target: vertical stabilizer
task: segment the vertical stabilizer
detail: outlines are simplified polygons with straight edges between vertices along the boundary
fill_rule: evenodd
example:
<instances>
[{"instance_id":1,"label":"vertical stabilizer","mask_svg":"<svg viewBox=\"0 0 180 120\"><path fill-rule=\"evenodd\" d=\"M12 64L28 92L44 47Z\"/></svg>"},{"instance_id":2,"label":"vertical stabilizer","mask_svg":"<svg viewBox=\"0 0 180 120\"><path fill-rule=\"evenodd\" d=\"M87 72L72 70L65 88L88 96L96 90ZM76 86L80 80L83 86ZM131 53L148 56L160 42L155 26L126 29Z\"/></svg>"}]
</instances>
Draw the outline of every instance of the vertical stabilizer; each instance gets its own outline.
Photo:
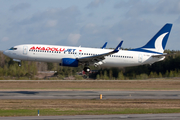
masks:
<instances>
[{"instance_id":1,"label":"vertical stabilizer","mask_svg":"<svg viewBox=\"0 0 180 120\"><path fill-rule=\"evenodd\" d=\"M167 41L172 27L172 24L167 23L167 24L162 27L159 31L160 32L157 32L155 36L145 45L144 46L139 48L133 49L130 51L137 51L148 52L159 53L163 53L166 46Z\"/></svg>"}]
</instances>

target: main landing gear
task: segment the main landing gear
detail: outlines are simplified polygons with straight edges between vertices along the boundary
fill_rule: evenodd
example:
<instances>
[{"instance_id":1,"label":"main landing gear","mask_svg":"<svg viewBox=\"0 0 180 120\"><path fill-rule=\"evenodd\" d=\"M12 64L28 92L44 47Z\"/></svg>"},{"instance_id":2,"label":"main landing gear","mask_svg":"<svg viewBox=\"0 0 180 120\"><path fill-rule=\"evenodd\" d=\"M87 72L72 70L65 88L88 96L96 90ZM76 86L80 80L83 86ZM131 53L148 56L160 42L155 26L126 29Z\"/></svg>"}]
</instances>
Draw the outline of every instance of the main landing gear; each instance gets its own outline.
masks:
<instances>
[{"instance_id":1,"label":"main landing gear","mask_svg":"<svg viewBox=\"0 0 180 120\"><path fill-rule=\"evenodd\" d=\"M86 68L85 66L83 70L86 72L90 72L90 68L86 66Z\"/></svg>"},{"instance_id":2,"label":"main landing gear","mask_svg":"<svg viewBox=\"0 0 180 120\"><path fill-rule=\"evenodd\" d=\"M21 67L21 62L18 62L18 66Z\"/></svg>"},{"instance_id":3,"label":"main landing gear","mask_svg":"<svg viewBox=\"0 0 180 120\"><path fill-rule=\"evenodd\" d=\"M89 78L90 68L86 66L85 66L83 70L84 70L85 74L84 78L85 76L85 78Z\"/></svg>"}]
</instances>

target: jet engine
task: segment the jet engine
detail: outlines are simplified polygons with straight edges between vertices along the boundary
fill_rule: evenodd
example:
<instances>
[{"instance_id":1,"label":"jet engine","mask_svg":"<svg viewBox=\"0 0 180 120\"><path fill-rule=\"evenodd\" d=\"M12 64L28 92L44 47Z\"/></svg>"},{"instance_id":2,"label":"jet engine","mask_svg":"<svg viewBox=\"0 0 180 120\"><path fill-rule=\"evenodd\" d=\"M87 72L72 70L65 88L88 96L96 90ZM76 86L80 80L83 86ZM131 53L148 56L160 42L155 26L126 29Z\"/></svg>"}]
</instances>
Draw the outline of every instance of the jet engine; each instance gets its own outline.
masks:
<instances>
[{"instance_id":1,"label":"jet engine","mask_svg":"<svg viewBox=\"0 0 180 120\"><path fill-rule=\"evenodd\" d=\"M76 59L68 58L63 58L62 61L63 62L58 65L63 66L74 67L78 67L78 62L80 62Z\"/></svg>"}]
</instances>

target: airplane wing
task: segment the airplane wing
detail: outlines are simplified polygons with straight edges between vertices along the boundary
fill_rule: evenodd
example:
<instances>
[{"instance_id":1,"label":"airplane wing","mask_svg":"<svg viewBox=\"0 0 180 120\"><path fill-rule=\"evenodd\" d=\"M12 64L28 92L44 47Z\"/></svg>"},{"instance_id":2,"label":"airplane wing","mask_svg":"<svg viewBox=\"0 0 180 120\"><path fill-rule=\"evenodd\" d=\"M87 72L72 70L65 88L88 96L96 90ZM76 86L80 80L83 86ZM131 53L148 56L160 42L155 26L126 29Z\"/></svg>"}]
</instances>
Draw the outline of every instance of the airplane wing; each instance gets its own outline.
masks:
<instances>
[{"instance_id":1,"label":"airplane wing","mask_svg":"<svg viewBox=\"0 0 180 120\"><path fill-rule=\"evenodd\" d=\"M106 53L92 56L86 57L77 58L79 59L77 60L81 63L92 63L101 61L105 59L105 56L107 56L118 52L122 45L123 41L121 41L118 45L113 51Z\"/></svg>"},{"instance_id":2,"label":"airplane wing","mask_svg":"<svg viewBox=\"0 0 180 120\"><path fill-rule=\"evenodd\" d=\"M101 47L102 49L106 48L107 42Z\"/></svg>"}]
</instances>

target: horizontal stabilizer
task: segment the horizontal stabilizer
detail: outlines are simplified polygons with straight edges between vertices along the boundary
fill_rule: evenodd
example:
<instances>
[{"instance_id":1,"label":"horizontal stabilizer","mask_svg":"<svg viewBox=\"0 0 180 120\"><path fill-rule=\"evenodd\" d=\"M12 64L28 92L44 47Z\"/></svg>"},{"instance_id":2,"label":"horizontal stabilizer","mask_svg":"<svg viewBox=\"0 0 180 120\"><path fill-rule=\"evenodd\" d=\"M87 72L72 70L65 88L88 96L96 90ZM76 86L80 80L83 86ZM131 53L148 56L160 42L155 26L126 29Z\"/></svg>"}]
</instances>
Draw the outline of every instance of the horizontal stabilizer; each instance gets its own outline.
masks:
<instances>
[{"instance_id":1,"label":"horizontal stabilizer","mask_svg":"<svg viewBox=\"0 0 180 120\"><path fill-rule=\"evenodd\" d=\"M161 57L168 56L175 55L175 53L170 54L164 53L160 55L152 55L152 57Z\"/></svg>"}]
</instances>

